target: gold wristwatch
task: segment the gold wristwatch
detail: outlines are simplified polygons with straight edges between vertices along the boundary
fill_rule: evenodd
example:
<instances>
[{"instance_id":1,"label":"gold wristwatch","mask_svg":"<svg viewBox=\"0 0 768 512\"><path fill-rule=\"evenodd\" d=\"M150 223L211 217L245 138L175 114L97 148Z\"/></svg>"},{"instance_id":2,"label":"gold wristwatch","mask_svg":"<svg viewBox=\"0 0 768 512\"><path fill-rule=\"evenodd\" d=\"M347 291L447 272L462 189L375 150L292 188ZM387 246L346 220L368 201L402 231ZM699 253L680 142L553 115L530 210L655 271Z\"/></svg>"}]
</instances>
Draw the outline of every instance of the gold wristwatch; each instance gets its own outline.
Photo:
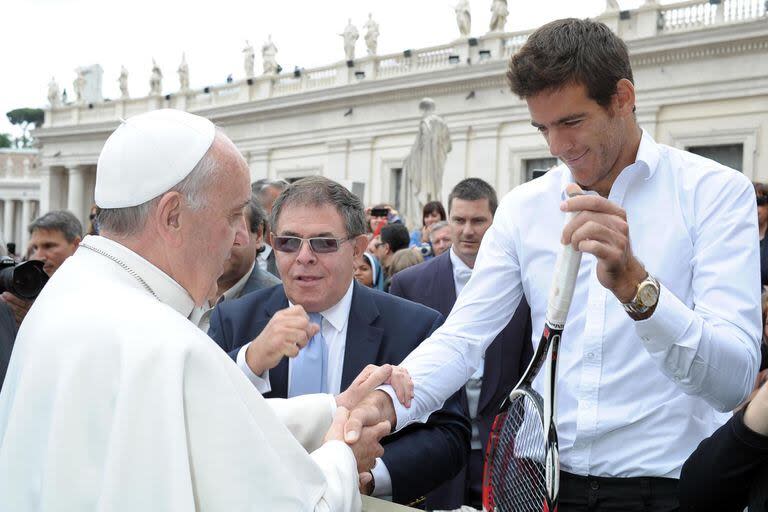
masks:
<instances>
[{"instance_id":1,"label":"gold wristwatch","mask_svg":"<svg viewBox=\"0 0 768 512\"><path fill-rule=\"evenodd\" d=\"M660 284L652 275L648 274L645 279L638 284L635 296L630 302L621 304L629 316L635 320L641 320L647 318L656 306L660 295Z\"/></svg>"}]
</instances>

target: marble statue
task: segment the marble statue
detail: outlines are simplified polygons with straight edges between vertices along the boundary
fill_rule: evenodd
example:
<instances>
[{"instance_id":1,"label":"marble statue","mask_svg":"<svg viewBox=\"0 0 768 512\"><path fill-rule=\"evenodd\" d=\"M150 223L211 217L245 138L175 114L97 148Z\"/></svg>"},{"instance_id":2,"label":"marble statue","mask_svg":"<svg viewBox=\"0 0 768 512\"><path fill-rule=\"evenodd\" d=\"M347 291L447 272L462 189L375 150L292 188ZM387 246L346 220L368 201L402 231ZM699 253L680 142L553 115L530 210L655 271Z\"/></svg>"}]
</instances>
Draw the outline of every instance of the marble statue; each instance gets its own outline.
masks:
<instances>
[{"instance_id":1,"label":"marble statue","mask_svg":"<svg viewBox=\"0 0 768 512\"><path fill-rule=\"evenodd\" d=\"M489 29L491 32L498 31L503 31L509 14L507 0L493 0L491 8L491 19Z\"/></svg>"},{"instance_id":2,"label":"marble statue","mask_svg":"<svg viewBox=\"0 0 768 512\"><path fill-rule=\"evenodd\" d=\"M153 58L153 65L151 73L150 82L150 95L162 95L162 79L163 77L162 72L157 64Z\"/></svg>"},{"instance_id":3,"label":"marble statue","mask_svg":"<svg viewBox=\"0 0 768 512\"><path fill-rule=\"evenodd\" d=\"M459 0L454 9L456 14L456 18L461 37L469 37L471 30L471 15L470 11L469 0Z\"/></svg>"},{"instance_id":4,"label":"marble statue","mask_svg":"<svg viewBox=\"0 0 768 512\"><path fill-rule=\"evenodd\" d=\"M263 75L273 75L277 74L279 66L276 59L276 55L278 50L272 40L271 34L270 34L267 41L263 44L262 49L263 71Z\"/></svg>"},{"instance_id":5,"label":"marble statue","mask_svg":"<svg viewBox=\"0 0 768 512\"><path fill-rule=\"evenodd\" d=\"M340 35L344 41L344 47L345 57L347 61L353 61L355 54L355 45L359 37L359 33L356 27L351 22L350 18L347 25L344 30Z\"/></svg>"},{"instance_id":6,"label":"marble statue","mask_svg":"<svg viewBox=\"0 0 768 512\"><path fill-rule=\"evenodd\" d=\"M56 81L54 77L52 77L48 85L48 100L52 108L60 107L60 93L59 86Z\"/></svg>"},{"instance_id":7,"label":"marble statue","mask_svg":"<svg viewBox=\"0 0 768 512\"><path fill-rule=\"evenodd\" d=\"M379 26L377 22L373 20L372 13L369 13L369 17L363 28L366 29L365 37L364 35L368 55L376 55L377 51L377 43L379 35Z\"/></svg>"},{"instance_id":8,"label":"marble statue","mask_svg":"<svg viewBox=\"0 0 768 512\"><path fill-rule=\"evenodd\" d=\"M78 69L76 78L73 82L73 89L75 96L75 104L83 104L83 97L86 81L84 74L82 70Z\"/></svg>"},{"instance_id":9,"label":"marble statue","mask_svg":"<svg viewBox=\"0 0 768 512\"><path fill-rule=\"evenodd\" d=\"M185 53L183 53L181 62L177 71L179 79L180 86L180 90L183 92L189 91L189 70L187 62L186 63Z\"/></svg>"},{"instance_id":10,"label":"marble statue","mask_svg":"<svg viewBox=\"0 0 768 512\"><path fill-rule=\"evenodd\" d=\"M129 99L128 82L128 73L127 69L123 66L121 66L121 72L118 79L119 87L121 95L121 99Z\"/></svg>"},{"instance_id":11,"label":"marble statue","mask_svg":"<svg viewBox=\"0 0 768 512\"><path fill-rule=\"evenodd\" d=\"M452 149L449 130L444 120L435 113L435 102L429 98L423 98L418 106L422 114L417 136L408 155L403 163L403 172L405 177L407 205L405 213L411 226L421 226L422 207L429 201L442 200L441 193L445 163L447 155Z\"/></svg>"},{"instance_id":12,"label":"marble statue","mask_svg":"<svg viewBox=\"0 0 768 512\"><path fill-rule=\"evenodd\" d=\"M254 66L255 52L253 47L250 42L246 40L246 44L243 50L244 58L244 64L245 74L246 78L253 78L254 74Z\"/></svg>"}]
</instances>

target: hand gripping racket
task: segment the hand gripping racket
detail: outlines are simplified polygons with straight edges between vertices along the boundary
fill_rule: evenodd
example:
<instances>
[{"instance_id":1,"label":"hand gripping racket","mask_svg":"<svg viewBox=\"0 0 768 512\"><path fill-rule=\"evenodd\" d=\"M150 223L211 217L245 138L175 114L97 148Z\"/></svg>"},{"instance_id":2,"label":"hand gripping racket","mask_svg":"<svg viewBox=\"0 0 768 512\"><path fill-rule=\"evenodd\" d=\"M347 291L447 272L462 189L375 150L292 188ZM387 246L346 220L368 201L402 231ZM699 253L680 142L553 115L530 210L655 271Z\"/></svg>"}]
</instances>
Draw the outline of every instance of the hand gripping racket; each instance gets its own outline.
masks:
<instances>
[{"instance_id":1,"label":"hand gripping racket","mask_svg":"<svg viewBox=\"0 0 768 512\"><path fill-rule=\"evenodd\" d=\"M483 505L488 512L557 512L559 485L559 455L555 416L556 395L555 390L557 355L581 260L581 254L569 245L562 247L557 259L549 296L545 327L537 349L524 375L502 404L493 424L487 447L483 479ZM531 386L545 361L544 397L540 396ZM566 216L566 225L574 215L569 212Z\"/></svg>"}]
</instances>

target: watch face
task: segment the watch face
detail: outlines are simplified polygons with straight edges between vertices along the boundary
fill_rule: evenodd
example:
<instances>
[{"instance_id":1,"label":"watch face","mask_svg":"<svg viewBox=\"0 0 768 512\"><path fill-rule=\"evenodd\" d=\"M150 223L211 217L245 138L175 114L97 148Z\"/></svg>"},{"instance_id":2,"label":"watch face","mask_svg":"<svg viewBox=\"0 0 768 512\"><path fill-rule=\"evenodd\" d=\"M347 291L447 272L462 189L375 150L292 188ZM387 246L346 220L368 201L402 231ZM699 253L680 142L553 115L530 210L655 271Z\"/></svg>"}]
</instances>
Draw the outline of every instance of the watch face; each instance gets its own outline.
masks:
<instances>
[{"instance_id":1,"label":"watch face","mask_svg":"<svg viewBox=\"0 0 768 512\"><path fill-rule=\"evenodd\" d=\"M646 282L641 284L638 291L637 296L639 301L643 306L650 307L655 305L658 299L659 293L659 289L650 282Z\"/></svg>"}]
</instances>

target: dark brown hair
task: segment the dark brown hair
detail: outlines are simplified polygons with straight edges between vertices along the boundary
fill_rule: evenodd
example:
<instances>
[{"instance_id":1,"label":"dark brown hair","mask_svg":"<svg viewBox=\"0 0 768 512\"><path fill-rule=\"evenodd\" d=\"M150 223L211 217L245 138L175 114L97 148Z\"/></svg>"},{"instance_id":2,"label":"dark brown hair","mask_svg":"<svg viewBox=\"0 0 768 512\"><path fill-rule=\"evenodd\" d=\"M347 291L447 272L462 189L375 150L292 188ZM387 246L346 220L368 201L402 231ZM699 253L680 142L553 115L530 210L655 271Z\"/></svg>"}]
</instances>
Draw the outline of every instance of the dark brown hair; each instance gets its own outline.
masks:
<instances>
[{"instance_id":1,"label":"dark brown hair","mask_svg":"<svg viewBox=\"0 0 768 512\"><path fill-rule=\"evenodd\" d=\"M584 84L589 97L603 107L608 106L617 90L617 82L624 78L634 83L627 47L624 42L604 24L596 21L568 18L551 22L534 31L520 50L511 57L507 74L512 92L524 99L552 89L556 90L569 84Z\"/></svg>"},{"instance_id":2,"label":"dark brown hair","mask_svg":"<svg viewBox=\"0 0 768 512\"><path fill-rule=\"evenodd\" d=\"M422 219L422 224L424 227L424 220L427 215L434 213L438 213L440 220L445 221L447 218L446 212L441 202L439 201L430 201L425 204L423 208Z\"/></svg>"}]
</instances>

